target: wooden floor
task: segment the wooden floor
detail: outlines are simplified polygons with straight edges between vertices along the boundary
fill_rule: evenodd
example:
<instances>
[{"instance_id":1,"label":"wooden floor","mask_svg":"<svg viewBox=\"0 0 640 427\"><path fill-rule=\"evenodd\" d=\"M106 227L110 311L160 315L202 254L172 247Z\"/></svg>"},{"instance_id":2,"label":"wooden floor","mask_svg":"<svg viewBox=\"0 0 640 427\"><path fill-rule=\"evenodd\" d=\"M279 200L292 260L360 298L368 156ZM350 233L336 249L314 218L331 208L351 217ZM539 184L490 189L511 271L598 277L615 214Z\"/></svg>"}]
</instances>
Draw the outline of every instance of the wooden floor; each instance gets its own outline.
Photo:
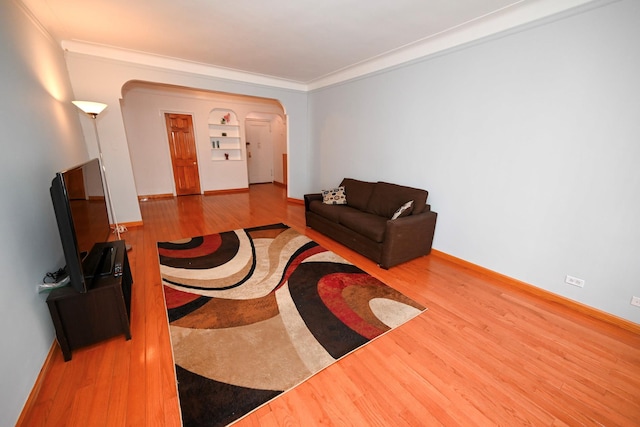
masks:
<instances>
[{"instance_id":1,"label":"wooden floor","mask_svg":"<svg viewBox=\"0 0 640 427\"><path fill-rule=\"evenodd\" d=\"M134 277L132 304L132 341L120 337L74 352L72 361L65 363L56 344L45 377L24 411L18 426L180 426L179 410L155 242L283 221L429 308L421 316L367 345L238 422L238 426L302 426L325 425L354 426L518 426L640 426L640 336L508 286L473 269L468 269L433 254L386 271L304 226L303 205L287 203L284 189L270 185L257 185L247 193L204 196L190 196L141 202L144 225L122 235L134 248L129 254Z\"/></svg>"}]
</instances>

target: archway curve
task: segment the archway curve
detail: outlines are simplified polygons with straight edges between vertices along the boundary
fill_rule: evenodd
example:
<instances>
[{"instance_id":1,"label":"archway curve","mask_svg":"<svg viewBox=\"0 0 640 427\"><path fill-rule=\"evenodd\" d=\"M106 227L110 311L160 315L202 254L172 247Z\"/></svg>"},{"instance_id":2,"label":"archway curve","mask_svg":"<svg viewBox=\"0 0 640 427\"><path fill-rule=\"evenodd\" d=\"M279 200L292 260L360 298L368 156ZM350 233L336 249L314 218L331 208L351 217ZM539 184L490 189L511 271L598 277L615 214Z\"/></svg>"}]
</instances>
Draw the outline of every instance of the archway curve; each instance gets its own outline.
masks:
<instances>
[{"instance_id":1,"label":"archway curve","mask_svg":"<svg viewBox=\"0 0 640 427\"><path fill-rule=\"evenodd\" d=\"M244 124L246 117L252 117L258 114L269 114L280 119L286 127L287 121L284 106L279 100L238 94L138 80L130 80L122 86L122 96L121 105L127 140L138 198L166 196L175 194L170 162L168 146L162 142L166 139L166 131L162 122L157 118L167 112L193 115L202 193L248 188ZM230 109L236 113L241 127L241 155L230 157L228 162L213 152L207 128L208 114L214 108ZM284 129L285 138L284 149L288 151L288 129Z\"/></svg>"},{"instance_id":2,"label":"archway curve","mask_svg":"<svg viewBox=\"0 0 640 427\"><path fill-rule=\"evenodd\" d=\"M252 95L248 95L242 94L188 86L184 86L159 82L143 80L133 79L124 83L121 88L121 99L124 100L127 92L138 87L157 88L162 88L166 90L171 90L181 92L189 92L205 94L214 94L222 96L228 96L236 98L243 98L249 100L253 100L262 101L266 103L276 103L282 110L282 115L286 117L286 107L279 99L263 97Z\"/></svg>"}]
</instances>

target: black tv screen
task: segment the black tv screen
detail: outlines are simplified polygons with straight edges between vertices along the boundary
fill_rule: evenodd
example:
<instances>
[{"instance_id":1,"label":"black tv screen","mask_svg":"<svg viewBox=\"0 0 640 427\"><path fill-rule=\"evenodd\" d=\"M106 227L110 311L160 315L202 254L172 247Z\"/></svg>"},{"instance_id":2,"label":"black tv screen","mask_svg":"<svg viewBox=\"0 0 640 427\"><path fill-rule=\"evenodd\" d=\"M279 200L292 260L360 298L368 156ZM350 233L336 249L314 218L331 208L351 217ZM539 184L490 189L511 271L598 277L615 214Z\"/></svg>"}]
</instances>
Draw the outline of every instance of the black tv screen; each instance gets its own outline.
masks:
<instances>
[{"instance_id":1,"label":"black tv screen","mask_svg":"<svg viewBox=\"0 0 640 427\"><path fill-rule=\"evenodd\" d=\"M87 292L92 277L97 274L96 256L88 256L96 243L108 241L111 231L99 160L93 159L85 163L57 173L52 182L50 190L66 263L66 271L69 275L71 284L77 292Z\"/></svg>"}]
</instances>

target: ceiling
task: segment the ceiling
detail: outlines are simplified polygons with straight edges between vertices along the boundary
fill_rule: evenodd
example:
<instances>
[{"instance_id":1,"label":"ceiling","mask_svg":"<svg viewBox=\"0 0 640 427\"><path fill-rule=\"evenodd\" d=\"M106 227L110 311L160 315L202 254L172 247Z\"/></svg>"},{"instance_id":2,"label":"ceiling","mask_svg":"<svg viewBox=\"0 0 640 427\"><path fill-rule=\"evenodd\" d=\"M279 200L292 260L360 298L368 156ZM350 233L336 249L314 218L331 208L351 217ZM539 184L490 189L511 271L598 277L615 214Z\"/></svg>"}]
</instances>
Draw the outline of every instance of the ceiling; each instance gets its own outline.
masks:
<instances>
[{"instance_id":1,"label":"ceiling","mask_svg":"<svg viewBox=\"0 0 640 427\"><path fill-rule=\"evenodd\" d=\"M422 55L426 52L415 48L448 38L452 40L443 47L488 34L486 30L478 32L484 24L492 23L494 32L529 21L590 1L586 0L273 0L266 1L246 0L93 0L21 0L53 38L65 46L82 46L96 49L115 48L132 53L142 53L165 59L169 58L307 85L367 64L380 68L391 64L384 59L397 56L396 62L411 59L397 54L414 49L414 55Z\"/></svg>"}]
</instances>

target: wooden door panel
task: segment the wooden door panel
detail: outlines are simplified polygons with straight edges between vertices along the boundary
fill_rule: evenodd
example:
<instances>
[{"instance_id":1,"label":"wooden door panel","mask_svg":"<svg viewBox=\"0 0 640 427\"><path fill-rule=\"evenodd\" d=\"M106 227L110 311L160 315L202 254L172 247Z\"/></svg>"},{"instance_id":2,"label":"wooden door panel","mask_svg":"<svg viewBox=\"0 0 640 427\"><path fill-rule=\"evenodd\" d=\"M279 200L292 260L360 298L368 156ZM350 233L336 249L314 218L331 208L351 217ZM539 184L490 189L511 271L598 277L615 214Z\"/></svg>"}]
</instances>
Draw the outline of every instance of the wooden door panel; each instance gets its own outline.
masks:
<instances>
[{"instance_id":1,"label":"wooden door panel","mask_svg":"<svg viewBox=\"0 0 640 427\"><path fill-rule=\"evenodd\" d=\"M165 117L169 143L176 191L177 195L201 194L200 185L195 140L193 129L192 119L191 115L171 114L166 112Z\"/></svg>"}]
</instances>

